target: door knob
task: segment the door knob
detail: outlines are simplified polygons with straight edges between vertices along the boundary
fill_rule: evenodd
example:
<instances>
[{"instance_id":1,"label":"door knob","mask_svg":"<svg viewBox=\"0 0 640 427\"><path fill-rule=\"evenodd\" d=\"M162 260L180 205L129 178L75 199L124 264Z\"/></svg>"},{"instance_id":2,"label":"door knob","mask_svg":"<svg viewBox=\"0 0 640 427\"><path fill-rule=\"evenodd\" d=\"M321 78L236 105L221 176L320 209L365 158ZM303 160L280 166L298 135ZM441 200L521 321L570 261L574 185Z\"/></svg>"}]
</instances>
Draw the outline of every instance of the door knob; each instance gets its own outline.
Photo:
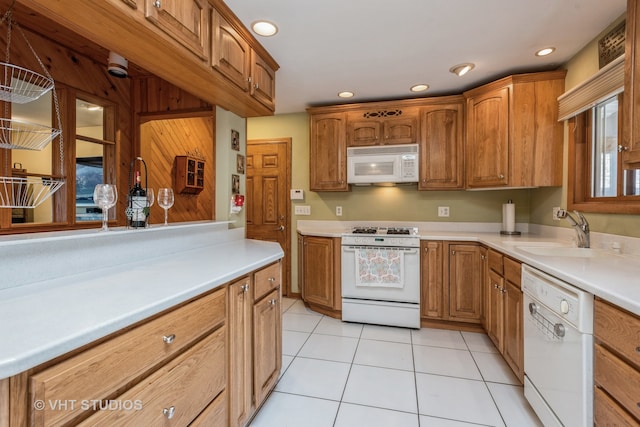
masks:
<instances>
[{"instance_id":1,"label":"door knob","mask_svg":"<svg viewBox=\"0 0 640 427\"><path fill-rule=\"evenodd\" d=\"M281 225L273 230L277 231L284 231L285 228L284 225Z\"/></svg>"}]
</instances>

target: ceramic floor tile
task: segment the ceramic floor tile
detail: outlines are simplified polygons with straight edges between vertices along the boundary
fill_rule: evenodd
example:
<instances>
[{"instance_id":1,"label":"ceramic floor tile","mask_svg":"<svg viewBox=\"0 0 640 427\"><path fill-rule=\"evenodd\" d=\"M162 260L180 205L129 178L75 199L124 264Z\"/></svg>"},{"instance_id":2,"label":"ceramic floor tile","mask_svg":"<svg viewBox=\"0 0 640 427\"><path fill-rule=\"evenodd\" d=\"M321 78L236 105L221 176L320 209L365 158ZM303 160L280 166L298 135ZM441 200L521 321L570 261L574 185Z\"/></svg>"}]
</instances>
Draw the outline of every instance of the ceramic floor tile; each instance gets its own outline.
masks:
<instances>
[{"instance_id":1,"label":"ceramic floor tile","mask_svg":"<svg viewBox=\"0 0 640 427\"><path fill-rule=\"evenodd\" d=\"M343 402L358 404L413 413L417 413L414 373L406 371L368 366L353 365L348 379L343 398Z\"/></svg>"},{"instance_id":2,"label":"ceramic floor tile","mask_svg":"<svg viewBox=\"0 0 640 427\"><path fill-rule=\"evenodd\" d=\"M418 427L418 415L384 409L346 403L342 403L339 408L337 418L334 427L352 427L356 426L377 427L388 427L392 426L405 427Z\"/></svg>"},{"instance_id":3,"label":"ceramic floor tile","mask_svg":"<svg viewBox=\"0 0 640 427\"><path fill-rule=\"evenodd\" d=\"M406 328L373 325L365 324L360 338L366 339L407 343L411 343L411 330Z\"/></svg>"},{"instance_id":4,"label":"ceramic floor tile","mask_svg":"<svg viewBox=\"0 0 640 427\"><path fill-rule=\"evenodd\" d=\"M321 316L302 314L285 312L282 316L282 326L283 330L297 331L302 332L312 332L321 319Z\"/></svg>"},{"instance_id":5,"label":"ceramic floor tile","mask_svg":"<svg viewBox=\"0 0 640 427\"><path fill-rule=\"evenodd\" d=\"M291 313L302 314L317 316L323 316L323 315L314 311L310 309L305 306L303 301L301 300L297 300L288 308L287 313Z\"/></svg>"},{"instance_id":6,"label":"ceramic floor tile","mask_svg":"<svg viewBox=\"0 0 640 427\"><path fill-rule=\"evenodd\" d=\"M286 330L282 330L282 350L283 354L293 356L297 355L297 354L309 337L311 333L305 332L301 332Z\"/></svg>"},{"instance_id":7,"label":"ceramic floor tile","mask_svg":"<svg viewBox=\"0 0 640 427\"><path fill-rule=\"evenodd\" d=\"M280 373L279 377L281 378L284 374L294 358L293 356L283 355L282 356L282 364Z\"/></svg>"},{"instance_id":8,"label":"ceramic floor tile","mask_svg":"<svg viewBox=\"0 0 640 427\"><path fill-rule=\"evenodd\" d=\"M273 392L263 406L250 425L252 427L294 427L298 426L313 427L332 427L338 410L339 402L277 392Z\"/></svg>"},{"instance_id":9,"label":"ceramic floor tile","mask_svg":"<svg viewBox=\"0 0 640 427\"><path fill-rule=\"evenodd\" d=\"M283 313L287 311L297 300L292 298L283 297L281 303L281 309Z\"/></svg>"},{"instance_id":10,"label":"ceramic floor tile","mask_svg":"<svg viewBox=\"0 0 640 427\"><path fill-rule=\"evenodd\" d=\"M415 368L416 372L426 373L450 376L470 379L483 380L469 351L438 347L415 345L413 347L415 362Z\"/></svg>"},{"instance_id":11,"label":"ceramic floor tile","mask_svg":"<svg viewBox=\"0 0 640 427\"><path fill-rule=\"evenodd\" d=\"M419 418L421 427L479 427L479 425L475 423L469 423L441 418L432 417L420 415ZM512 427L518 427L517 425Z\"/></svg>"},{"instance_id":12,"label":"ceramic floor tile","mask_svg":"<svg viewBox=\"0 0 640 427\"><path fill-rule=\"evenodd\" d=\"M352 337L359 338L363 329L363 324L344 322L343 321L326 316L324 316L314 331L314 333Z\"/></svg>"},{"instance_id":13,"label":"ceramic floor tile","mask_svg":"<svg viewBox=\"0 0 640 427\"><path fill-rule=\"evenodd\" d=\"M499 354L476 352L471 353L477 364L484 381L516 385L520 385L518 380L501 355Z\"/></svg>"},{"instance_id":14,"label":"ceramic floor tile","mask_svg":"<svg viewBox=\"0 0 640 427\"><path fill-rule=\"evenodd\" d=\"M423 328L419 330L412 330L411 332L413 345L414 344L450 348L465 350L467 350L467 347L459 331L455 331L429 328Z\"/></svg>"},{"instance_id":15,"label":"ceramic floor tile","mask_svg":"<svg viewBox=\"0 0 640 427\"><path fill-rule=\"evenodd\" d=\"M497 349L491 340L487 335L483 333L465 332L463 330L462 335L464 340L471 351L483 352L494 353L498 353Z\"/></svg>"},{"instance_id":16,"label":"ceramic floor tile","mask_svg":"<svg viewBox=\"0 0 640 427\"><path fill-rule=\"evenodd\" d=\"M314 333L308 339L298 354L301 357L313 358L327 360L350 363L352 362L358 345L358 339L355 338L316 334Z\"/></svg>"},{"instance_id":17,"label":"ceramic floor tile","mask_svg":"<svg viewBox=\"0 0 640 427\"><path fill-rule=\"evenodd\" d=\"M361 339L358 346L353 363L357 364L398 369L413 371L414 367L413 361L412 348L410 344L392 342Z\"/></svg>"},{"instance_id":18,"label":"ceramic floor tile","mask_svg":"<svg viewBox=\"0 0 640 427\"><path fill-rule=\"evenodd\" d=\"M491 383L486 383L507 426L530 427L542 427L542 424L526 400L523 393L523 387L505 384Z\"/></svg>"},{"instance_id":19,"label":"ceramic floor tile","mask_svg":"<svg viewBox=\"0 0 640 427\"><path fill-rule=\"evenodd\" d=\"M419 412L420 414L454 420L493 426L504 426L502 419L484 382L429 374L416 373L416 378Z\"/></svg>"},{"instance_id":20,"label":"ceramic floor tile","mask_svg":"<svg viewBox=\"0 0 640 427\"><path fill-rule=\"evenodd\" d=\"M349 372L350 364L306 358L296 357L292 362L289 367L276 386L277 391L339 401L342 396Z\"/></svg>"}]
</instances>

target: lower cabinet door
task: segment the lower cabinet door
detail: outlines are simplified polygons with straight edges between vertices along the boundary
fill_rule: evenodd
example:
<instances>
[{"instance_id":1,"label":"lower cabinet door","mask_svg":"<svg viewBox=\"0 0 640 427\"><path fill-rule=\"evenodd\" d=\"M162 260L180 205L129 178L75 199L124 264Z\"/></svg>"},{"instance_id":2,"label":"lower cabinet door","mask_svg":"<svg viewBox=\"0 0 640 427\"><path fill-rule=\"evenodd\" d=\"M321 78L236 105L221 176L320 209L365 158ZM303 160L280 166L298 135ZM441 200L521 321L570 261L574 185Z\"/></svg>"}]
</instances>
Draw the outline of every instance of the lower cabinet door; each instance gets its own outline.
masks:
<instances>
[{"instance_id":1,"label":"lower cabinet door","mask_svg":"<svg viewBox=\"0 0 640 427\"><path fill-rule=\"evenodd\" d=\"M523 335L523 292L508 280L505 285L506 293L504 299L504 347L503 355L506 361L521 382L524 380L524 351L523 344L524 340Z\"/></svg>"},{"instance_id":2,"label":"lower cabinet door","mask_svg":"<svg viewBox=\"0 0 640 427\"><path fill-rule=\"evenodd\" d=\"M281 321L280 290L276 289L254 305L254 346L253 350L254 358L254 399L256 407L260 406L279 376L281 365Z\"/></svg>"},{"instance_id":3,"label":"lower cabinet door","mask_svg":"<svg viewBox=\"0 0 640 427\"><path fill-rule=\"evenodd\" d=\"M225 388L226 382L225 361L226 357L226 327L223 326L141 382L117 398L104 402L108 407L100 407L101 402L97 402L97 412L79 425L83 426L127 427L150 426L186 426Z\"/></svg>"}]
</instances>

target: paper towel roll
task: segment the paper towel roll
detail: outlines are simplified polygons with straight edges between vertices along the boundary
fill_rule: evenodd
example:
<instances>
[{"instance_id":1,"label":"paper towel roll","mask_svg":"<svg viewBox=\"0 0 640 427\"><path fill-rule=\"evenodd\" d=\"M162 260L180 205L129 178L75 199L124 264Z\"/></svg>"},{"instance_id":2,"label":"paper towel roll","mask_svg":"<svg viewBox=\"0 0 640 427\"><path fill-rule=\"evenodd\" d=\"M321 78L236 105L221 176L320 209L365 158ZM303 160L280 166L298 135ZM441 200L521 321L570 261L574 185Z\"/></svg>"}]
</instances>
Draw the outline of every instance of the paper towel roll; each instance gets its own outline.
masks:
<instances>
[{"instance_id":1,"label":"paper towel roll","mask_svg":"<svg viewBox=\"0 0 640 427\"><path fill-rule=\"evenodd\" d=\"M502 205L503 211L503 231L510 232L515 232L515 204L510 201L507 203Z\"/></svg>"}]
</instances>

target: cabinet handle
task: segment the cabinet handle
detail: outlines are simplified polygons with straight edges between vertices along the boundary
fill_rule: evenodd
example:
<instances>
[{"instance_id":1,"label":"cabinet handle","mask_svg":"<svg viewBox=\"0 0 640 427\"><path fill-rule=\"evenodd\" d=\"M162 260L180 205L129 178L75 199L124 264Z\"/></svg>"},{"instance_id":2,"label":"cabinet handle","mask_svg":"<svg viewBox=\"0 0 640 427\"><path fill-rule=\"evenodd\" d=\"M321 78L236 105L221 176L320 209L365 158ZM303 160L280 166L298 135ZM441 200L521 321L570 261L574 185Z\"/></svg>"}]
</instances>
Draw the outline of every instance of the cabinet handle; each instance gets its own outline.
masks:
<instances>
[{"instance_id":1,"label":"cabinet handle","mask_svg":"<svg viewBox=\"0 0 640 427\"><path fill-rule=\"evenodd\" d=\"M455 251L451 251L451 255L455 255L457 253Z\"/></svg>"},{"instance_id":2,"label":"cabinet handle","mask_svg":"<svg viewBox=\"0 0 640 427\"><path fill-rule=\"evenodd\" d=\"M247 292L249 291L249 285L250 284L246 283L241 286L242 291L246 293Z\"/></svg>"},{"instance_id":3,"label":"cabinet handle","mask_svg":"<svg viewBox=\"0 0 640 427\"><path fill-rule=\"evenodd\" d=\"M429 250L429 248L424 248L425 253L427 253Z\"/></svg>"},{"instance_id":4,"label":"cabinet handle","mask_svg":"<svg viewBox=\"0 0 640 427\"><path fill-rule=\"evenodd\" d=\"M172 406L171 407L163 409L163 415L168 419L172 419L175 413L175 408L176 407Z\"/></svg>"},{"instance_id":5,"label":"cabinet handle","mask_svg":"<svg viewBox=\"0 0 640 427\"><path fill-rule=\"evenodd\" d=\"M618 145L618 152L624 152L629 150L630 149L626 146Z\"/></svg>"},{"instance_id":6,"label":"cabinet handle","mask_svg":"<svg viewBox=\"0 0 640 427\"><path fill-rule=\"evenodd\" d=\"M502 174L499 174L498 177L499 179L503 179L506 177Z\"/></svg>"},{"instance_id":7,"label":"cabinet handle","mask_svg":"<svg viewBox=\"0 0 640 427\"><path fill-rule=\"evenodd\" d=\"M254 88L257 89L259 89L259 85L257 82L255 85L254 83Z\"/></svg>"},{"instance_id":8,"label":"cabinet handle","mask_svg":"<svg viewBox=\"0 0 640 427\"><path fill-rule=\"evenodd\" d=\"M156 0L153 2L153 6L157 8L161 8L161 2L160 0Z\"/></svg>"},{"instance_id":9,"label":"cabinet handle","mask_svg":"<svg viewBox=\"0 0 640 427\"><path fill-rule=\"evenodd\" d=\"M276 278L274 277L270 277L269 276L268 281L271 283L275 282Z\"/></svg>"},{"instance_id":10,"label":"cabinet handle","mask_svg":"<svg viewBox=\"0 0 640 427\"><path fill-rule=\"evenodd\" d=\"M163 336L163 341L167 344L171 344L175 341L176 335L174 334L169 334L171 335L167 335Z\"/></svg>"},{"instance_id":11,"label":"cabinet handle","mask_svg":"<svg viewBox=\"0 0 640 427\"><path fill-rule=\"evenodd\" d=\"M481 255L481 259L484 260L487 258L483 255Z\"/></svg>"},{"instance_id":12,"label":"cabinet handle","mask_svg":"<svg viewBox=\"0 0 640 427\"><path fill-rule=\"evenodd\" d=\"M277 300L275 299L271 299L269 302L271 306L275 306L277 302Z\"/></svg>"}]
</instances>

